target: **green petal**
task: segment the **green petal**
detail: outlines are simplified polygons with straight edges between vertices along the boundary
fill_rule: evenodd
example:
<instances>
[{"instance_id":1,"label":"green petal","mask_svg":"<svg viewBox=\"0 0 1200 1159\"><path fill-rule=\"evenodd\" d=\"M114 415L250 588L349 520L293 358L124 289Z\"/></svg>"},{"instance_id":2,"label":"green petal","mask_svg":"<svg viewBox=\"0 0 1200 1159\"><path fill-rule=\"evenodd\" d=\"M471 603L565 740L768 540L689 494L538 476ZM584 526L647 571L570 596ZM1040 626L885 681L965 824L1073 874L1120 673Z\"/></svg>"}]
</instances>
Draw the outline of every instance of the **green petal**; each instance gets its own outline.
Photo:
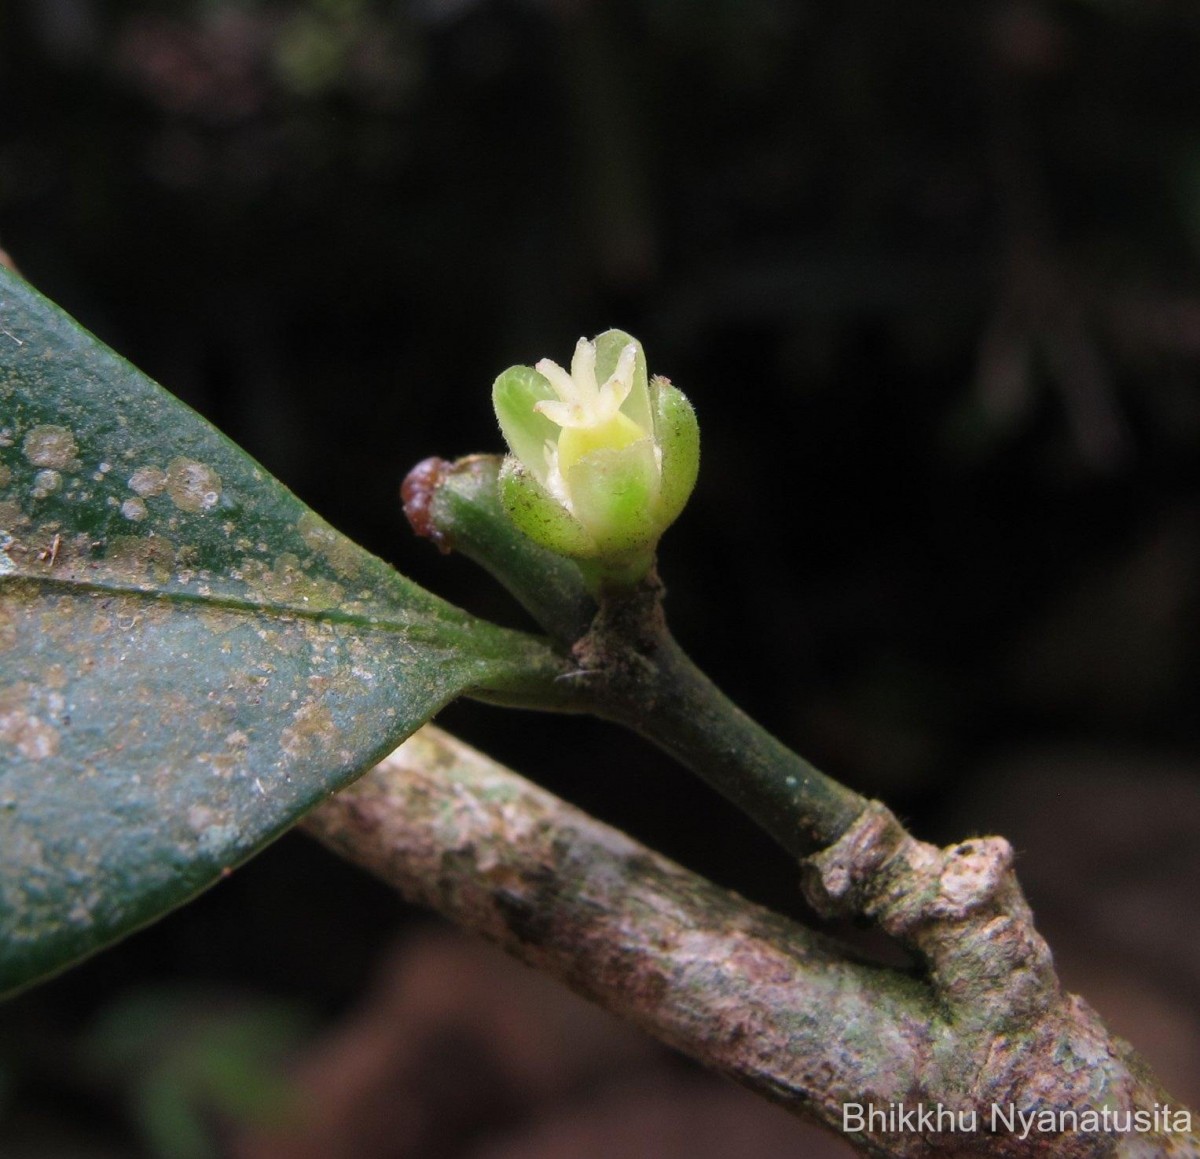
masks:
<instances>
[{"instance_id":1,"label":"green petal","mask_svg":"<svg viewBox=\"0 0 1200 1159\"><path fill-rule=\"evenodd\" d=\"M637 349L632 391L620 410L647 432L652 431L652 415L648 388L646 359L640 342L624 331L611 329L597 336L595 340L596 352L596 375L598 384L603 384L613 373L622 350L632 343Z\"/></svg>"},{"instance_id":2,"label":"green petal","mask_svg":"<svg viewBox=\"0 0 1200 1159\"><path fill-rule=\"evenodd\" d=\"M540 373L528 366L512 366L497 377L493 387L493 404L500 427L512 453L533 472L537 479L544 483L546 476L545 444L547 440L556 442L561 429L549 419L533 409L536 403L557 398L550 384Z\"/></svg>"},{"instance_id":3,"label":"green petal","mask_svg":"<svg viewBox=\"0 0 1200 1159\"><path fill-rule=\"evenodd\" d=\"M533 476L517 459L510 457L505 460L498 479L500 497L505 510L515 526L533 541L562 555L576 558L594 556L597 552L595 540L589 533Z\"/></svg>"},{"instance_id":4,"label":"green petal","mask_svg":"<svg viewBox=\"0 0 1200 1159\"><path fill-rule=\"evenodd\" d=\"M661 488L655 518L661 530L665 530L681 513L695 485L698 473L700 452L698 424L694 410L685 395L664 378L656 376L651 383L651 393L654 410L655 435L662 452L661 473Z\"/></svg>"},{"instance_id":5,"label":"green petal","mask_svg":"<svg viewBox=\"0 0 1200 1159\"><path fill-rule=\"evenodd\" d=\"M593 535L603 555L618 555L655 542L661 531L655 519L659 490L659 473L652 440L645 439L616 450L605 449L586 456L569 470L567 484L577 519Z\"/></svg>"}]
</instances>

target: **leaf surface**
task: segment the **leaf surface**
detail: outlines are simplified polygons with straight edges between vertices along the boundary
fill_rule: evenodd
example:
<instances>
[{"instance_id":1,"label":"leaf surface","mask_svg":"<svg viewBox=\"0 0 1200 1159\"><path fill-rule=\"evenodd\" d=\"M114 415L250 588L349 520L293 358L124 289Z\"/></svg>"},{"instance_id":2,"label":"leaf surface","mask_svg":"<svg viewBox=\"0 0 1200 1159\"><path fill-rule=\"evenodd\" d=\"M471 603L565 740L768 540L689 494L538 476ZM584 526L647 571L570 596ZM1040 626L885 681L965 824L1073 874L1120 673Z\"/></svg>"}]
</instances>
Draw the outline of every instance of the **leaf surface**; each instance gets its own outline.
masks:
<instances>
[{"instance_id":1,"label":"leaf surface","mask_svg":"<svg viewBox=\"0 0 1200 1159\"><path fill-rule=\"evenodd\" d=\"M0 993L10 991L80 958L193 896L371 764L458 694L472 688L499 688L555 661L539 641L478 621L427 593L339 534L208 423L116 355L19 279L0 268Z\"/></svg>"}]
</instances>

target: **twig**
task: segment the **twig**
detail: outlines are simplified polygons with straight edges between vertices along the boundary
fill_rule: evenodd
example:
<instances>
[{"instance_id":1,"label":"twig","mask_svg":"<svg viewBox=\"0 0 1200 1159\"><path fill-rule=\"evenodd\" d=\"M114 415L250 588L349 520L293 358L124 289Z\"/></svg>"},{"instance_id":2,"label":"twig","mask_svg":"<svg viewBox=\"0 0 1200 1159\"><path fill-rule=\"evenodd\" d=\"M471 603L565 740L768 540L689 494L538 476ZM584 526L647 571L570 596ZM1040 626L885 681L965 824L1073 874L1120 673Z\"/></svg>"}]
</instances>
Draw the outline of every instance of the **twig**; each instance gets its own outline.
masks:
<instances>
[{"instance_id":1,"label":"twig","mask_svg":"<svg viewBox=\"0 0 1200 1159\"><path fill-rule=\"evenodd\" d=\"M867 1155L901 1157L965 1155L1090 1157L1200 1156L1187 1112L1174 1108L1127 1045L1111 1037L1085 1002L1062 993L1011 872L1008 844L994 838L942 850L914 841L882 806L873 803L841 840L809 861L809 895L827 907L869 912L925 955L935 982L858 961L837 944L714 886L581 812L433 728L425 728L360 781L311 814L305 827L332 849L385 879L412 901L432 908L713 1068L840 1133L854 1104L874 1110L940 1108L959 1116L951 1130L895 1130L896 1118L846 1134ZM1120 1136L1103 1129L1051 1131L1044 1116L1024 1132L995 1127L995 1107L1003 1114L1147 1114L1152 1128Z\"/></svg>"}]
</instances>

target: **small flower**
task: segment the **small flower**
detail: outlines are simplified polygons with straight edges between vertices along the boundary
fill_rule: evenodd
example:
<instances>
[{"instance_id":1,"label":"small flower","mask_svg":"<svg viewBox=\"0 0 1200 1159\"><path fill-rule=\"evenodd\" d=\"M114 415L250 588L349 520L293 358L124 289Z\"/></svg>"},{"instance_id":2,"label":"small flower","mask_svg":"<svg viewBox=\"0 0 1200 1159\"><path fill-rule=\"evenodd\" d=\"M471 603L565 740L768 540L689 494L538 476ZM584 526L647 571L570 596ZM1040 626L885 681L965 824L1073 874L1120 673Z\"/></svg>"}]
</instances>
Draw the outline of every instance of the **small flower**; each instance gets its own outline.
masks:
<instances>
[{"instance_id":1,"label":"small flower","mask_svg":"<svg viewBox=\"0 0 1200 1159\"><path fill-rule=\"evenodd\" d=\"M545 447L545 487L573 514L574 504L564 476L588 454L605 449L617 450L652 436L653 432L642 427L620 409L632 392L638 347L632 341L622 348L612 375L600 386L596 380L596 343L581 338L577 344L569 373L550 359L541 359L534 368L548 382L559 398L537 402L533 409L562 428L557 440L547 440ZM537 476L537 467L531 465Z\"/></svg>"},{"instance_id":2,"label":"small flower","mask_svg":"<svg viewBox=\"0 0 1200 1159\"><path fill-rule=\"evenodd\" d=\"M664 378L648 379L641 344L623 332L613 330L577 343L569 372L548 358L531 367L512 367L497 379L492 394L497 416L511 452L500 478L501 498L509 515L526 535L556 552L593 563L599 578L634 583L649 570L658 538L681 511L693 487L698 466L698 428L688 399Z\"/></svg>"}]
</instances>

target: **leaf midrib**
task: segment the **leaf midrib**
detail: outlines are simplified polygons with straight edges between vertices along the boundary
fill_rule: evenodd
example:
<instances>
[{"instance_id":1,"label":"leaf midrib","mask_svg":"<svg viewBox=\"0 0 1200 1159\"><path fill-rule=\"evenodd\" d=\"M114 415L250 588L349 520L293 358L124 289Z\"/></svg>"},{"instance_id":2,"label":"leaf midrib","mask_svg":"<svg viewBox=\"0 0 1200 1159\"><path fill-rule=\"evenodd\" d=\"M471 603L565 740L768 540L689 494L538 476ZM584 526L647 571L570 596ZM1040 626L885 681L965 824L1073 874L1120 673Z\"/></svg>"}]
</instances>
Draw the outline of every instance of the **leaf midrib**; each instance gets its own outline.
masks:
<instances>
[{"instance_id":1,"label":"leaf midrib","mask_svg":"<svg viewBox=\"0 0 1200 1159\"><path fill-rule=\"evenodd\" d=\"M353 626L366 630L384 630L424 640L434 638L440 633L484 627L494 631L501 631L533 641L526 634L469 618L464 614L461 620L441 619L425 616L415 621L404 622L374 615L366 616L335 609L314 609L242 599L227 595L206 595L181 591L163 592L128 585L22 574L0 575L0 591L6 586L20 584L75 593L134 597L151 602L194 605L210 609L228 610L246 614L266 614L274 617Z\"/></svg>"}]
</instances>

